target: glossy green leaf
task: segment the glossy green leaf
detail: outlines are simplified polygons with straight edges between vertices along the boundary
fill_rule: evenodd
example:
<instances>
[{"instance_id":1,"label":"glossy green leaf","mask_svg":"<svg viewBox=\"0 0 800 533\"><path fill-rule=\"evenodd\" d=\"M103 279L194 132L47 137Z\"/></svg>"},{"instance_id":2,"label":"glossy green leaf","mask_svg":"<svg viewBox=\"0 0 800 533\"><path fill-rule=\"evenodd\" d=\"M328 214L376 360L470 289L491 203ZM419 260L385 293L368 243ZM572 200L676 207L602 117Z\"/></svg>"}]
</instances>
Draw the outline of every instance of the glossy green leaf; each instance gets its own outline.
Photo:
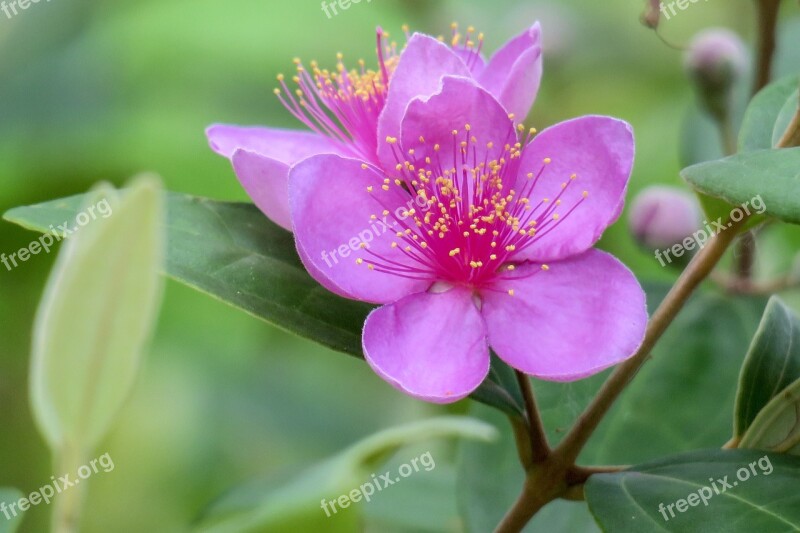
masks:
<instances>
[{"instance_id":1,"label":"glossy green leaf","mask_svg":"<svg viewBox=\"0 0 800 533\"><path fill-rule=\"evenodd\" d=\"M773 133L782 110L793 93L797 91L800 80L796 74L770 84L756 95L748 106L740 132L739 139L739 153L775 148Z\"/></svg>"},{"instance_id":2,"label":"glossy green leaf","mask_svg":"<svg viewBox=\"0 0 800 533\"><path fill-rule=\"evenodd\" d=\"M696 190L720 198L733 205L740 206L746 204L750 212L754 214L762 211L760 201L753 207L753 199L760 197L763 202L766 215L770 215L791 223L800 223L800 148L763 150L745 153L714 162L703 163L684 169L681 174Z\"/></svg>"},{"instance_id":3,"label":"glossy green leaf","mask_svg":"<svg viewBox=\"0 0 800 533\"><path fill-rule=\"evenodd\" d=\"M742 437L758 414L773 398L800 377L800 318L777 297L772 297L766 308L760 326L753 339L741 371L735 409L734 430L734 437Z\"/></svg>"},{"instance_id":4,"label":"glossy green leaf","mask_svg":"<svg viewBox=\"0 0 800 533\"><path fill-rule=\"evenodd\" d=\"M775 123L772 140L772 146L777 147L790 126L793 119L797 114L800 106L800 90L796 90L787 100L780 112Z\"/></svg>"},{"instance_id":5,"label":"glossy green leaf","mask_svg":"<svg viewBox=\"0 0 800 533\"><path fill-rule=\"evenodd\" d=\"M362 358L361 333L365 317L373 309L370 305L342 298L326 290L307 273L297 254L292 235L270 221L252 204L220 202L170 192L166 199L168 215L166 229L168 244L165 273L173 279L297 335L311 339L332 349ZM58 224L75 216L83 200L81 195L36 205L11 209L3 218L32 230L45 232L51 224ZM519 413L519 395L513 372L501 361L495 360L492 365L492 373L472 397L510 413Z\"/></svg>"},{"instance_id":6,"label":"glossy green leaf","mask_svg":"<svg viewBox=\"0 0 800 533\"><path fill-rule=\"evenodd\" d=\"M792 384L777 394L758 414L739 443L739 447L765 450L796 455L800 455L800 378Z\"/></svg>"},{"instance_id":7,"label":"glossy green leaf","mask_svg":"<svg viewBox=\"0 0 800 533\"><path fill-rule=\"evenodd\" d=\"M287 531L346 531L359 521L360 509L366 502L349 502L346 508L323 510L322 500L332 501L373 481L372 473L380 477L386 469L378 467L401 447L417 442L450 437L489 441L497 436L493 427L480 421L464 417L440 417L389 429L368 437L339 454L296 474L290 474L278 480L252 484L233 491L216 502L205 512L197 526L197 531L212 532ZM424 462L418 461L418 470L408 475L422 476L436 468L433 455ZM392 486L382 488L370 498L390 498ZM397 483L403 483L397 472L390 470L390 479ZM301 529L315 526L319 529Z\"/></svg>"},{"instance_id":8,"label":"glossy green leaf","mask_svg":"<svg viewBox=\"0 0 800 533\"><path fill-rule=\"evenodd\" d=\"M639 533L643 531L659 531L681 533L724 531L728 533L768 533L800 530L800 493L796 490L800 482L800 458L743 450L710 450L669 457L637 466L621 473L593 475L586 485L586 499L593 514L603 529L617 533Z\"/></svg>"},{"instance_id":9,"label":"glossy green leaf","mask_svg":"<svg viewBox=\"0 0 800 533\"><path fill-rule=\"evenodd\" d=\"M19 490L11 488L0 487L0 533L13 533L17 531L24 517L24 512L19 510L15 503L25 496ZM14 504L13 510L8 506Z\"/></svg>"},{"instance_id":10,"label":"glossy green leaf","mask_svg":"<svg viewBox=\"0 0 800 533\"><path fill-rule=\"evenodd\" d=\"M163 259L163 236L161 232L163 212L160 184L155 178L142 177L120 198L113 189L102 186L87 195L76 218L67 217L75 231L60 253L48 282L35 321L31 367L31 403L40 428L54 452L79 454L93 449L105 435L133 385L146 342L149 338L160 301L162 282L158 272ZM93 220L87 213L103 213Z\"/></svg>"}]
</instances>

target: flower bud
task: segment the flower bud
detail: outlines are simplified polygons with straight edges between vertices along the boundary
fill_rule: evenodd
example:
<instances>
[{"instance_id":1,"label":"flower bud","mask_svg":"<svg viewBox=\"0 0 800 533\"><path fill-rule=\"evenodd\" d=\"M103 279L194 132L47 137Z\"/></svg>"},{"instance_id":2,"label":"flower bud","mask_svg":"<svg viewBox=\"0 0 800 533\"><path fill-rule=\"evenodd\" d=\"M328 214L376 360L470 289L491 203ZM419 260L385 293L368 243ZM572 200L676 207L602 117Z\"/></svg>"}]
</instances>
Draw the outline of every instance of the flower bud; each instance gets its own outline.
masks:
<instances>
[{"instance_id":1,"label":"flower bud","mask_svg":"<svg viewBox=\"0 0 800 533\"><path fill-rule=\"evenodd\" d=\"M629 227L637 241L643 246L651 250L668 248L683 241L686 237L690 237L700 226L702 217L700 207L694 195L679 188L663 186L651 186L639 193L633 200L629 216Z\"/></svg>"},{"instance_id":2,"label":"flower bud","mask_svg":"<svg viewBox=\"0 0 800 533\"><path fill-rule=\"evenodd\" d=\"M723 118L728 112L734 85L745 73L748 66L748 58L745 46L741 39L732 31L720 28L713 28L701 32L694 37L686 54L684 63L687 73L695 84L704 105L718 119Z\"/></svg>"}]
</instances>

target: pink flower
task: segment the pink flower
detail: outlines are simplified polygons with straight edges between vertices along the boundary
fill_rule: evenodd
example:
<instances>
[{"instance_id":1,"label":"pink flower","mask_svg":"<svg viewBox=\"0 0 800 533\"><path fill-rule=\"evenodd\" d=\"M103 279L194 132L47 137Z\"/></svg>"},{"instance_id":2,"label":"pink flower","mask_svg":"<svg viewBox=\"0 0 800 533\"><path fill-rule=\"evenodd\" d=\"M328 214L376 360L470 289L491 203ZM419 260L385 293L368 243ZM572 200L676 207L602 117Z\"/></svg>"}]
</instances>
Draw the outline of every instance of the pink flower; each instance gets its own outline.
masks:
<instances>
[{"instance_id":1,"label":"pink flower","mask_svg":"<svg viewBox=\"0 0 800 533\"><path fill-rule=\"evenodd\" d=\"M294 131L271 128L215 125L208 128L207 135L212 149L231 160L240 182L258 207L272 220L287 229L291 227L288 207L287 184L289 170L302 159L322 153L359 158L374 164L380 162L378 140L396 133L407 104L416 97L429 96L438 90L444 75L456 75L474 79L496 97L511 112L522 120L530 110L538 90L542 68L539 23L504 44L487 63L481 56L483 37L470 28L463 36L454 24L450 47L427 35L415 34L409 37L405 50L399 55L395 46L383 43L385 35L379 28L377 34L378 69L368 71L361 61L358 69L346 69L340 54L335 71L322 70L312 61L309 71L297 59L296 93L279 77L281 89L275 89L278 96L290 112L309 128L311 132Z\"/></svg>"},{"instance_id":2,"label":"pink flower","mask_svg":"<svg viewBox=\"0 0 800 533\"><path fill-rule=\"evenodd\" d=\"M634 155L633 133L628 123L608 117L588 116L561 123L540 133L516 125L496 98L467 77L445 76L435 95L410 99L401 122L399 137L386 139L379 163L333 154L316 155L297 164L289 175L289 200L297 246L306 267L327 288L345 297L384 305L368 315L362 335L366 360L383 379L407 394L439 404L467 397L485 378L489 369L489 347L514 368L543 379L565 382L589 376L628 358L642 342L647 318L644 293L632 273L611 255L591 248L621 212Z\"/></svg>"}]
</instances>

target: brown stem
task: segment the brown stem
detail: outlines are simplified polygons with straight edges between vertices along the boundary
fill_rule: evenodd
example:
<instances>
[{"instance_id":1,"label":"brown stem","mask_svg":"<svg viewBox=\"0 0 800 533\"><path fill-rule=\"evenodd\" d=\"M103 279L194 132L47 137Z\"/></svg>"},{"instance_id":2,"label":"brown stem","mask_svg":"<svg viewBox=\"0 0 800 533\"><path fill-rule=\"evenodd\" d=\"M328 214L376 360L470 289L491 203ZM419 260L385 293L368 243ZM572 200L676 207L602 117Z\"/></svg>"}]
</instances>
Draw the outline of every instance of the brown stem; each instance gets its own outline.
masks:
<instances>
[{"instance_id":1,"label":"brown stem","mask_svg":"<svg viewBox=\"0 0 800 533\"><path fill-rule=\"evenodd\" d=\"M495 533L519 533L536 513L548 503L566 492L568 488L564 482L565 473L568 469L564 464L548 461L528 472L525 480L521 494L497 527Z\"/></svg>"},{"instance_id":2,"label":"brown stem","mask_svg":"<svg viewBox=\"0 0 800 533\"><path fill-rule=\"evenodd\" d=\"M693 259L653 315L648 325L643 343L634 355L615 370L604 384L599 392L553 453L566 462L573 463L599 423L629 382L638 371L649 356L651 351L698 285L707 277L726 251L742 226L749 217L744 217L741 221L733 223L726 231L716 234L702 250Z\"/></svg>"},{"instance_id":3,"label":"brown stem","mask_svg":"<svg viewBox=\"0 0 800 533\"><path fill-rule=\"evenodd\" d=\"M516 416L511 416L510 420L515 439L515 442L520 462L526 472L533 466L533 454L530 435L528 426L525 420Z\"/></svg>"},{"instance_id":4,"label":"brown stem","mask_svg":"<svg viewBox=\"0 0 800 533\"><path fill-rule=\"evenodd\" d=\"M781 0L757 0L757 7L758 29L758 48L756 66L756 73L753 90L753 94L757 93L769 83L772 72L772 66L776 44L776 30Z\"/></svg>"},{"instance_id":5,"label":"brown stem","mask_svg":"<svg viewBox=\"0 0 800 533\"><path fill-rule=\"evenodd\" d=\"M550 448L547 439L546 434L537 405L529 377L520 371L516 371L517 378L524 400L527 417L531 451L531 460L535 463L540 462L547 458L550 452Z\"/></svg>"}]
</instances>

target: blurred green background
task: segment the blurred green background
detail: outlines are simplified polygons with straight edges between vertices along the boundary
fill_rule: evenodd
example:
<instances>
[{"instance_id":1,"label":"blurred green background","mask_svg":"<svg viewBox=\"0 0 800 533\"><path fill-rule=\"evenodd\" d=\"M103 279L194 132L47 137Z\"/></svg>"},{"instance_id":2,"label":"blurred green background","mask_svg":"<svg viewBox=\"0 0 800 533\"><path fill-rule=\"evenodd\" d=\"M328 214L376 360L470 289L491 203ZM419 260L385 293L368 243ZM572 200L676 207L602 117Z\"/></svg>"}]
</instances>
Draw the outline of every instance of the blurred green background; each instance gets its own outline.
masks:
<instances>
[{"instance_id":1,"label":"blurred green background","mask_svg":"<svg viewBox=\"0 0 800 533\"><path fill-rule=\"evenodd\" d=\"M681 126L693 95L681 69L681 52L669 47L639 23L643 0L482 1L366 0L328 20L317 0L128 0L124 2L55 1L37 3L10 20L0 15L0 211L86 191L98 179L120 184L139 171L160 173L168 189L221 199L247 200L227 161L208 150L203 129L213 122L298 127L272 94L278 72L293 72L292 58L318 59L322 65L332 66L339 50L348 58L372 60L376 24L399 38L402 23L431 34L448 33L451 20L474 25L486 34L486 50L491 51L538 18L542 21L545 46L545 74L539 99L527 124L542 128L557 121L588 113L616 115L634 124L638 156L630 193L656 182L679 184ZM133 396L116 429L98 453L110 452L117 469L92 478L84 527L89 532L183 531L218 494L246 480L321 459L378 429L447 411L464 412L465 406L435 407L407 398L384 383L361 362L292 336L170 281L154 344ZM55 474L45 447L33 425L26 393L31 322L55 254L35 256L14 271L0 270L0 485L34 491ZM754 19L752 0L719 0L694 4L661 26L665 39L684 46L695 32L709 25L731 27L752 43ZM668 280L676 275L634 245L623 219L605 237L602 245L623 259L643 279ZM766 241L768 261L761 271L779 271L787 266L786 239L797 249L797 236L789 232ZM31 242L33 234L5 222L0 223L0 252L10 253ZM437 475L452 486L452 446L437 446ZM44 531L50 510L40 505L27 515L21 531ZM453 530L454 501L445 497L441 523ZM785 18L797 15L797 2L786 2ZM415 512L413 498L396 502ZM366 512L381 514L380 503Z\"/></svg>"}]
</instances>

